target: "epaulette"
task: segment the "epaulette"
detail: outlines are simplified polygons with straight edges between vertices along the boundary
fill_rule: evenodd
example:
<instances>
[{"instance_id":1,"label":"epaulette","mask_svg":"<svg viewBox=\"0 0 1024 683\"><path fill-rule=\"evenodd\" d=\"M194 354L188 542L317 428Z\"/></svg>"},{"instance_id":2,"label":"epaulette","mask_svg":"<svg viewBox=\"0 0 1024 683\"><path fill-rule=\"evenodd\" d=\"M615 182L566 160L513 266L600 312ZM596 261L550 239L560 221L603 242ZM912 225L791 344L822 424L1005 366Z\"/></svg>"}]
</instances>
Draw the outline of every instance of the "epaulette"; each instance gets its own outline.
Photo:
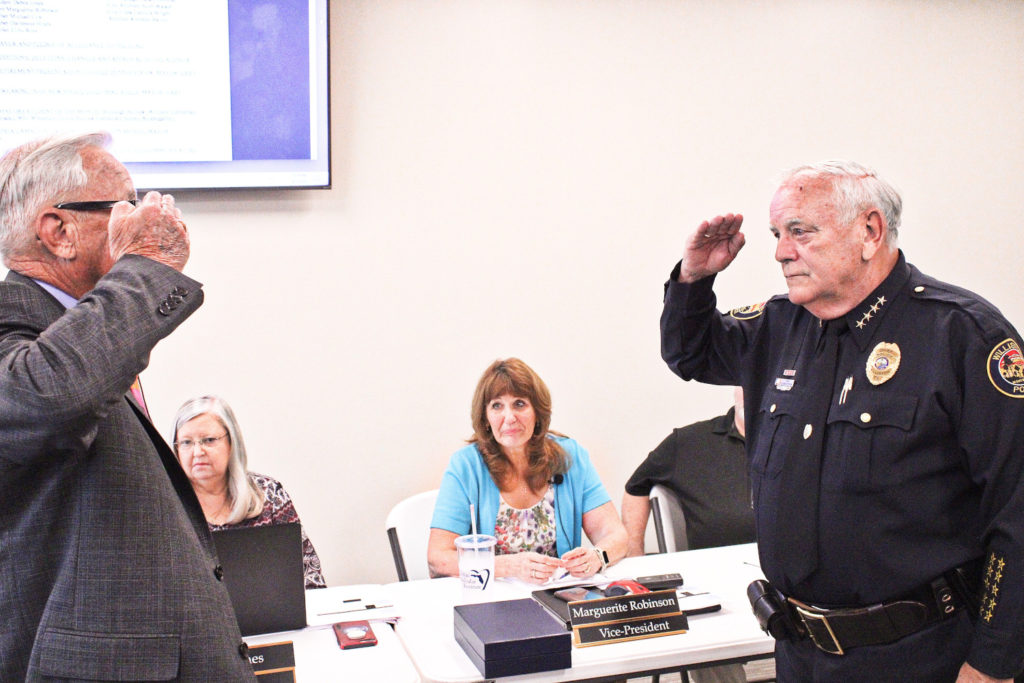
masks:
<instances>
[{"instance_id":1,"label":"epaulette","mask_svg":"<svg viewBox=\"0 0 1024 683\"><path fill-rule=\"evenodd\" d=\"M989 339L999 336L1004 336L1011 329L999 309L982 297L971 291L924 275L919 272L913 272L909 282L910 297L915 300L940 302L944 304L953 306L963 311L973 320L984 338Z\"/></svg>"},{"instance_id":2,"label":"epaulette","mask_svg":"<svg viewBox=\"0 0 1024 683\"><path fill-rule=\"evenodd\" d=\"M963 312L976 326L983 339L994 345L988 355L985 371L991 384L1001 393L1012 398L1024 398L1024 355L1017 339L1013 336L1013 328L997 308L985 299L966 289L927 277L915 272L910 279L910 297L915 300L935 302L954 307Z\"/></svg>"}]
</instances>

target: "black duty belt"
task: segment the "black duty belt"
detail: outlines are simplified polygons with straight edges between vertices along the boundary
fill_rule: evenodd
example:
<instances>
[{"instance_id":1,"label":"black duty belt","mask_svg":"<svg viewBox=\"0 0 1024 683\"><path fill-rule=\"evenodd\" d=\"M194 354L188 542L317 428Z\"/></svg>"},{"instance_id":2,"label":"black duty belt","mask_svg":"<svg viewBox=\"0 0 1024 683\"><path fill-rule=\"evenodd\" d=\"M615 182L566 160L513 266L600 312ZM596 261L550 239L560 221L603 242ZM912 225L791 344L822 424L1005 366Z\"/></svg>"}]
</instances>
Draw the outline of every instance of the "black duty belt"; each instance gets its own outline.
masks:
<instances>
[{"instance_id":1,"label":"black duty belt","mask_svg":"<svg viewBox=\"0 0 1024 683\"><path fill-rule=\"evenodd\" d=\"M942 576L928 584L898 599L862 607L820 608L789 597L785 598L791 607L799 634L809 637L820 650L836 655L843 655L848 648L890 643L916 632L933 623L951 616L966 606L965 602L952 587L946 577Z\"/></svg>"}]
</instances>

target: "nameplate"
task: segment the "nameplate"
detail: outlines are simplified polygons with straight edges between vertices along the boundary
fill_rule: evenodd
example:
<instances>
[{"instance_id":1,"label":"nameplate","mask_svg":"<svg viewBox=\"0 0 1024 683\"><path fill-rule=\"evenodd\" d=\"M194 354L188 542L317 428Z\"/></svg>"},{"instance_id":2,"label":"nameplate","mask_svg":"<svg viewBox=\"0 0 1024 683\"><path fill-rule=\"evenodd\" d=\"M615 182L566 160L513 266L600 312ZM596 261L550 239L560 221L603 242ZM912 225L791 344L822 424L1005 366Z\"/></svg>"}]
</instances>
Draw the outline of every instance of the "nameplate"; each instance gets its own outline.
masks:
<instances>
[{"instance_id":1,"label":"nameplate","mask_svg":"<svg viewBox=\"0 0 1024 683\"><path fill-rule=\"evenodd\" d=\"M672 589L578 601L568 603L570 622L573 629L585 626L675 614L681 614L676 590Z\"/></svg>"},{"instance_id":2,"label":"nameplate","mask_svg":"<svg viewBox=\"0 0 1024 683\"><path fill-rule=\"evenodd\" d=\"M255 675L259 677L260 683L292 683L295 679L295 664L294 647L291 641L249 646L247 656L254 670Z\"/></svg>"},{"instance_id":3,"label":"nameplate","mask_svg":"<svg viewBox=\"0 0 1024 683\"><path fill-rule=\"evenodd\" d=\"M686 633L688 629L687 617L681 613L676 614L618 622L574 628L573 632L575 645L581 647L642 639L674 634Z\"/></svg>"}]
</instances>

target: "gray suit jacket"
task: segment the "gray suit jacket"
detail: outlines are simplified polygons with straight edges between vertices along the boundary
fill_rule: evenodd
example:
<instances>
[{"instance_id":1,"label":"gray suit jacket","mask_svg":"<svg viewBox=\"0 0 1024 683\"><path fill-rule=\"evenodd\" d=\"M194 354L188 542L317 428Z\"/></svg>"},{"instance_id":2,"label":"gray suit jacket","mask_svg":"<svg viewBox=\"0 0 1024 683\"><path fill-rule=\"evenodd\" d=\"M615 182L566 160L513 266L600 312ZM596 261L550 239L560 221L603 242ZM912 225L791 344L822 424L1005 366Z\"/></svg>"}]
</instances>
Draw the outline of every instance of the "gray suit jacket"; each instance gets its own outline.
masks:
<instances>
[{"instance_id":1,"label":"gray suit jacket","mask_svg":"<svg viewBox=\"0 0 1024 683\"><path fill-rule=\"evenodd\" d=\"M0 642L0 680L253 680L228 595L222 582L211 537L194 492L168 445L125 393L136 375L146 367L151 349L200 306L203 296L200 284L147 258L124 256L76 307L68 311L34 282L12 271L0 286Z\"/></svg>"}]
</instances>

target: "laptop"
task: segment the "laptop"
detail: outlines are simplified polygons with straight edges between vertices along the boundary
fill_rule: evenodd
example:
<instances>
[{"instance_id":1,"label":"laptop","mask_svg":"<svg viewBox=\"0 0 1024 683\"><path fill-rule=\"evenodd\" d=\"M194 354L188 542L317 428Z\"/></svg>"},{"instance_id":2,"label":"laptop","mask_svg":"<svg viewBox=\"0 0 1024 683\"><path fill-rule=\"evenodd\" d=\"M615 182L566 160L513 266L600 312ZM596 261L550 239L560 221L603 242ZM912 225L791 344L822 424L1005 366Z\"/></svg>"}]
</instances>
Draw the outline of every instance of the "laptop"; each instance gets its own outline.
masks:
<instances>
[{"instance_id":1,"label":"laptop","mask_svg":"<svg viewBox=\"0 0 1024 683\"><path fill-rule=\"evenodd\" d=\"M224 529L212 533L224 575L223 579L231 599L242 636L306 628L305 597L301 531L299 522L261 526Z\"/></svg>"}]
</instances>

